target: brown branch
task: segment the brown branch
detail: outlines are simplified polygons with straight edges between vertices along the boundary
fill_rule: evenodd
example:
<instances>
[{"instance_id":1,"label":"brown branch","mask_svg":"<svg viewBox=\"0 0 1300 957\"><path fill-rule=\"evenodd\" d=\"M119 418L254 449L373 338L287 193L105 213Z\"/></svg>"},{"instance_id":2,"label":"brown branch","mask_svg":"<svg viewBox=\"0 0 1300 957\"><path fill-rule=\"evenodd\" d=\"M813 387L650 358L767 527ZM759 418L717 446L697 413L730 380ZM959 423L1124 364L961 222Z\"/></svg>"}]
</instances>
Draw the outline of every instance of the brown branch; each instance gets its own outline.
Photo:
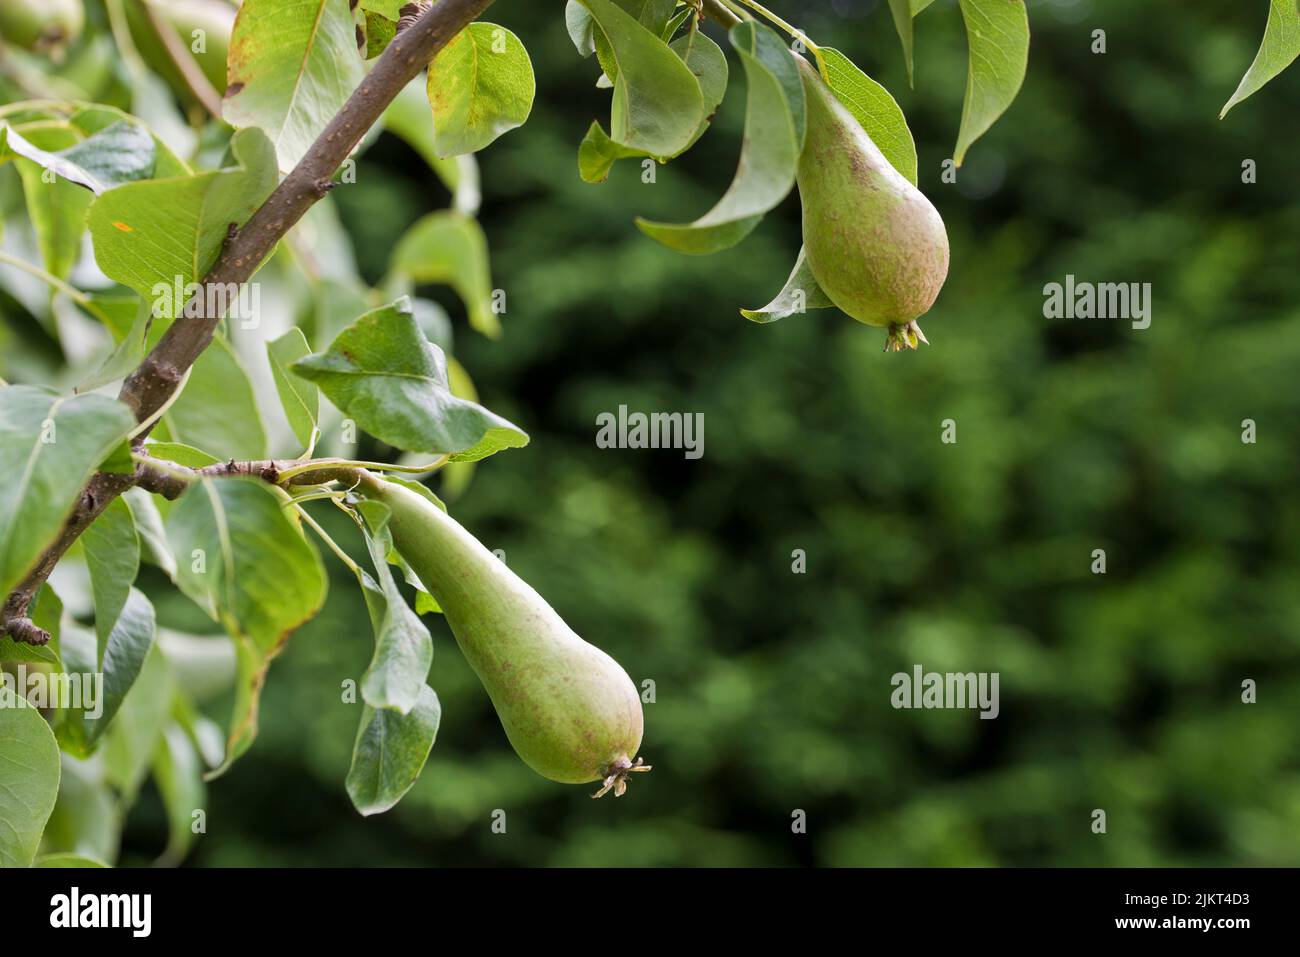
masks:
<instances>
[{"instance_id":1,"label":"brown branch","mask_svg":"<svg viewBox=\"0 0 1300 957\"><path fill-rule=\"evenodd\" d=\"M230 288L226 285L247 283L278 242L333 185L333 176L391 102L447 42L481 14L493 0L440 0L393 40L365 78L301 160L251 218L230 236L197 296L132 373L125 379L118 398L132 409L138 422L146 421L163 407L193 364L210 343L222 316L207 316L205 303L223 298L206 294L206 287ZM136 483L139 476L98 473L83 491L58 540L48 549L24 582L6 598L0 613L0 633L28 640L34 627L26 616L30 602L65 552L114 499ZM143 443L147 429L135 438L137 445Z\"/></svg>"}]
</instances>

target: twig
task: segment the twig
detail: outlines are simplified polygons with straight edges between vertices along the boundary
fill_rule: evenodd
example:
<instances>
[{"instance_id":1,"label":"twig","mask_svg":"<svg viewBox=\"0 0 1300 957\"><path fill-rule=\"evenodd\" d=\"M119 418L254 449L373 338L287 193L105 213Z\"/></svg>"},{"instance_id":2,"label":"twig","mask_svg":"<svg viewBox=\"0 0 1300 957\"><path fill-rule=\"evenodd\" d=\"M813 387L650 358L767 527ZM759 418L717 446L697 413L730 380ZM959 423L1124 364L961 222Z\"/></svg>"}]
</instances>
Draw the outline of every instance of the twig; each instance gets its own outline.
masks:
<instances>
[{"instance_id":1,"label":"twig","mask_svg":"<svg viewBox=\"0 0 1300 957\"><path fill-rule=\"evenodd\" d=\"M302 159L226 246L204 281L205 286L247 283L278 242L327 191L336 172L390 103L440 49L486 9L493 0L440 0L390 43L375 65ZM161 408L178 388L188 370L211 342L221 317L206 315L207 289L199 290L181 320L174 321L142 362L125 380L118 398L132 410L138 422L145 422ZM58 540L48 549L24 582L6 599L0 611L0 634L28 633L27 606L61 557L111 501L137 483L137 476L100 472L87 484ZM136 437L137 446L142 444L147 431Z\"/></svg>"}]
</instances>

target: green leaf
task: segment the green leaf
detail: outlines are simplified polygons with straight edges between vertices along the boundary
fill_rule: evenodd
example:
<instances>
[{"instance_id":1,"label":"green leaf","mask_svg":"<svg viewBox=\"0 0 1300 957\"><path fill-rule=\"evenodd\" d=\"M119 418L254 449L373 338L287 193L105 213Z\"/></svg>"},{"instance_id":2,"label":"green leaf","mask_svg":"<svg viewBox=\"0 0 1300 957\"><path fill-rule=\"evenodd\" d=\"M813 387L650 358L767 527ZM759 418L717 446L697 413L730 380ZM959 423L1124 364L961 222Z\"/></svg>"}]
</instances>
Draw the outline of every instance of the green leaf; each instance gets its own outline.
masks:
<instances>
[{"instance_id":1,"label":"green leaf","mask_svg":"<svg viewBox=\"0 0 1300 957\"><path fill-rule=\"evenodd\" d=\"M98 465L134 428L135 420L125 405L99 395L61 397L49 390L28 386L0 387L0 487L6 491L0 498L0 594L8 594L35 565L41 554L58 536L83 487Z\"/></svg>"},{"instance_id":2,"label":"green leaf","mask_svg":"<svg viewBox=\"0 0 1300 957\"><path fill-rule=\"evenodd\" d=\"M801 247L795 266L780 293L768 305L756 310L741 310L741 314L752 321L762 323L772 322L792 315L804 313L808 310L833 307L833 303L819 285L807 263L804 251Z\"/></svg>"},{"instance_id":3,"label":"green leaf","mask_svg":"<svg viewBox=\"0 0 1300 957\"><path fill-rule=\"evenodd\" d=\"M104 764L105 778L129 806L147 776L170 711L176 692L167 663L156 642L145 658L144 666L118 710L117 717L108 728L100 752Z\"/></svg>"},{"instance_id":4,"label":"green leaf","mask_svg":"<svg viewBox=\"0 0 1300 957\"><path fill-rule=\"evenodd\" d=\"M916 16L930 6L935 0L911 0L912 17Z\"/></svg>"},{"instance_id":5,"label":"green leaf","mask_svg":"<svg viewBox=\"0 0 1300 957\"><path fill-rule=\"evenodd\" d=\"M165 864L178 864L184 857L194 841L193 814L206 805L206 789L203 779L203 767L197 750L182 726L173 722L165 730L156 750L152 766L152 772L166 811L168 826L168 843L161 860Z\"/></svg>"},{"instance_id":6,"label":"green leaf","mask_svg":"<svg viewBox=\"0 0 1300 957\"><path fill-rule=\"evenodd\" d=\"M64 853L56 853L42 856L36 860L32 866L37 868L58 869L99 868L109 868L107 864L83 855Z\"/></svg>"},{"instance_id":7,"label":"green leaf","mask_svg":"<svg viewBox=\"0 0 1300 957\"><path fill-rule=\"evenodd\" d=\"M6 149L31 160L65 180L87 188L97 195L117 185L153 177L157 153L154 140L143 124L119 120L91 136L57 152L49 152L38 147L21 136L17 130L8 127L0 128L0 161Z\"/></svg>"},{"instance_id":8,"label":"green leaf","mask_svg":"<svg viewBox=\"0 0 1300 957\"><path fill-rule=\"evenodd\" d=\"M614 3L648 30L666 41L668 38L663 36L676 4L676 0L613 0ZM602 70L610 86L618 74L618 65L607 37L601 30L595 30L593 38L595 52Z\"/></svg>"},{"instance_id":9,"label":"green leaf","mask_svg":"<svg viewBox=\"0 0 1300 957\"><path fill-rule=\"evenodd\" d=\"M705 116L702 91L694 74L661 38L609 0L582 0L609 41L618 72L614 82L610 136L615 142L657 157L674 157L689 145Z\"/></svg>"},{"instance_id":10,"label":"green leaf","mask_svg":"<svg viewBox=\"0 0 1300 957\"><path fill-rule=\"evenodd\" d=\"M60 775L59 749L51 729L36 709L28 706L4 685L0 685L0 787L0 867L28 867L35 858L41 835L53 809L58 794Z\"/></svg>"},{"instance_id":11,"label":"green leaf","mask_svg":"<svg viewBox=\"0 0 1300 957\"><path fill-rule=\"evenodd\" d=\"M59 742L64 751L82 758L89 756L113 721L129 691L139 676L155 637L156 625L154 609L146 597L136 589L131 589L126 605L106 641L98 642L95 634L71 622L61 636L62 669L69 674L103 674L103 683L99 698L63 710L56 729Z\"/></svg>"},{"instance_id":12,"label":"green leaf","mask_svg":"<svg viewBox=\"0 0 1300 957\"><path fill-rule=\"evenodd\" d=\"M407 714L367 706L363 712L345 785L354 805L361 814L368 816L385 812L395 806L414 784L426 762L435 740L441 717L441 707L435 691L425 686L415 707Z\"/></svg>"},{"instance_id":13,"label":"green leaf","mask_svg":"<svg viewBox=\"0 0 1300 957\"><path fill-rule=\"evenodd\" d=\"M620 159L631 158L646 155L643 151L626 147L614 142L603 129L598 121L593 121L579 148L578 155L579 173L584 182L595 184L605 182L615 162Z\"/></svg>"},{"instance_id":14,"label":"green leaf","mask_svg":"<svg viewBox=\"0 0 1300 957\"><path fill-rule=\"evenodd\" d=\"M106 643L126 603L139 569L140 543L130 508L121 498L114 500L86 530L81 537L91 581L91 589L95 612L95 625L99 646L99 659L103 658Z\"/></svg>"},{"instance_id":15,"label":"green leaf","mask_svg":"<svg viewBox=\"0 0 1300 957\"><path fill-rule=\"evenodd\" d=\"M24 157L15 157L14 163L22 183L29 218L36 236L46 270L59 278L66 279L80 254L82 237L85 230L87 213L92 197L83 189L64 179L55 178L53 182L47 182L42 165ZM70 127L63 125L26 129L31 144L46 151L54 151L75 146L80 136Z\"/></svg>"},{"instance_id":16,"label":"green leaf","mask_svg":"<svg viewBox=\"0 0 1300 957\"><path fill-rule=\"evenodd\" d=\"M860 70L849 58L835 48L823 47L822 52L830 79L829 85L836 96L853 115L897 171L916 186L918 163L914 141L901 108L885 88Z\"/></svg>"},{"instance_id":17,"label":"green leaf","mask_svg":"<svg viewBox=\"0 0 1300 957\"><path fill-rule=\"evenodd\" d=\"M216 262L231 224L242 225L272 192L278 180L272 146L261 131L247 130L236 133L230 145L239 166L190 176L133 183L112 189L95 199L87 215L100 270L153 303L161 293L201 280ZM170 295L170 309L154 310L157 318L174 318L181 310L183 296Z\"/></svg>"},{"instance_id":18,"label":"green leaf","mask_svg":"<svg viewBox=\"0 0 1300 957\"><path fill-rule=\"evenodd\" d=\"M912 19L914 15L911 4L911 0L889 0L889 5L896 30L903 48L909 85L913 86L913 28Z\"/></svg>"},{"instance_id":19,"label":"green leaf","mask_svg":"<svg viewBox=\"0 0 1300 957\"><path fill-rule=\"evenodd\" d=\"M41 842L41 854L69 854L105 862L111 861L118 852L123 815L116 796L106 779L102 762L79 760L65 753L62 757L59 792L54 809L45 827Z\"/></svg>"},{"instance_id":20,"label":"green leaf","mask_svg":"<svg viewBox=\"0 0 1300 957\"><path fill-rule=\"evenodd\" d=\"M399 19L401 9L408 4L411 0L360 0L360 7L367 12L372 12L394 21Z\"/></svg>"},{"instance_id":21,"label":"green leaf","mask_svg":"<svg viewBox=\"0 0 1300 957\"><path fill-rule=\"evenodd\" d=\"M954 158L956 165L960 166L968 149L1010 105L1020 89L1026 71L1030 36L1024 0L958 0L966 25L969 50L969 69L961 122Z\"/></svg>"},{"instance_id":22,"label":"green leaf","mask_svg":"<svg viewBox=\"0 0 1300 957\"><path fill-rule=\"evenodd\" d=\"M159 435L208 450L222 459L259 459L265 455L267 441L254 389L248 373L239 357L224 337L217 337L196 361L181 394L164 415L162 422L165 427L157 430Z\"/></svg>"},{"instance_id":23,"label":"green leaf","mask_svg":"<svg viewBox=\"0 0 1300 957\"><path fill-rule=\"evenodd\" d=\"M806 123L804 93L796 64L782 40L772 30L751 21L733 26L729 37L742 58L748 84L745 136L736 176L725 194L713 209L692 223L681 225L636 220L640 230L667 246L691 254L708 254L737 244L755 227L765 213L781 202L793 187Z\"/></svg>"},{"instance_id":24,"label":"green leaf","mask_svg":"<svg viewBox=\"0 0 1300 957\"><path fill-rule=\"evenodd\" d=\"M176 576L177 565L166 539L166 534L161 513L151 494L140 488L131 488L124 493L123 498L130 510L145 557L164 572L174 583Z\"/></svg>"},{"instance_id":25,"label":"green leaf","mask_svg":"<svg viewBox=\"0 0 1300 957\"><path fill-rule=\"evenodd\" d=\"M576 0L567 0L565 11L566 28L577 51L584 58L590 57L595 51L595 26L590 12Z\"/></svg>"},{"instance_id":26,"label":"green leaf","mask_svg":"<svg viewBox=\"0 0 1300 957\"><path fill-rule=\"evenodd\" d=\"M474 155L468 154L447 158L438 157L432 123L430 121L430 106L423 82L418 78L407 85L389 105L383 116L385 128L401 138L417 151L453 195L452 206L454 210L467 216L475 216L481 201L478 167Z\"/></svg>"},{"instance_id":27,"label":"green leaf","mask_svg":"<svg viewBox=\"0 0 1300 957\"><path fill-rule=\"evenodd\" d=\"M315 385L289 373L289 366L312 352L303 331L296 326L274 341L267 343L267 349L276 388L289 423L296 437L305 449L312 445L319 422L319 390Z\"/></svg>"},{"instance_id":28,"label":"green leaf","mask_svg":"<svg viewBox=\"0 0 1300 957\"><path fill-rule=\"evenodd\" d=\"M51 665L54 672L60 672L64 670L59 652L63 607L61 600L47 582L38 591L28 610L29 617L35 625L50 634L51 640L45 646L35 646L16 642L8 636L0 638L0 663L39 663Z\"/></svg>"},{"instance_id":29,"label":"green leaf","mask_svg":"<svg viewBox=\"0 0 1300 957\"><path fill-rule=\"evenodd\" d=\"M376 636L375 653L361 681L362 698L370 707L394 710L406 714L415 706L425 686L433 656L432 636L416 614L410 610L393 577L387 558L394 550L387 525L390 513L383 503L364 501L356 506L364 520L363 527L370 554L376 570L377 580L359 569L359 577Z\"/></svg>"},{"instance_id":30,"label":"green leaf","mask_svg":"<svg viewBox=\"0 0 1300 957\"><path fill-rule=\"evenodd\" d=\"M222 625L235 641L240 679L222 772L250 746L256 735L258 697L269 665L293 631L316 614L325 599L326 579L319 555L284 508L280 496L262 484L246 478L200 479L183 495L167 519L168 538L178 562L178 587Z\"/></svg>"},{"instance_id":31,"label":"green leaf","mask_svg":"<svg viewBox=\"0 0 1300 957\"><path fill-rule=\"evenodd\" d=\"M1221 110L1220 119L1224 117L1233 106L1250 96L1289 66L1300 54L1300 7L1295 0L1272 0L1262 42L1254 60L1234 93Z\"/></svg>"},{"instance_id":32,"label":"green leaf","mask_svg":"<svg viewBox=\"0 0 1300 957\"><path fill-rule=\"evenodd\" d=\"M480 225L473 218L454 212L442 211L427 215L412 225L399 241L392 256L392 271L417 283L450 284L466 305L471 325L480 332L494 338L500 334L500 323L493 309L487 242Z\"/></svg>"},{"instance_id":33,"label":"green leaf","mask_svg":"<svg viewBox=\"0 0 1300 957\"><path fill-rule=\"evenodd\" d=\"M393 20L371 11L366 11L365 15L366 59L370 60L381 55L396 36L397 24Z\"/></svg>"},{"instance_id":34,"label":"green leaf","mask_svg":"<svg viewBox=\"0 0 1300 957\"><path fill-rule=\"evenodd\" d=\"M310 356L292 365L294 373L318 384L329 399L364 431L399 449L450 455L453 461L476 461L503 449L526 445L529 437L517 427L475 403L455 397L450 391L444 352L427 340L410 311L409 301L402 300L361 316L335 339L327 352Z\"/></svg>"},{"instance_id":35,"label":"green leaf","mask_svg":"<svg viewBox=\"0 0 1300 957\"><path fill-rule=\"evenodd\" d=\"M238 129L253 127L262 129L272 140L281 170L288 171L298 163L365 76L364 62L356 44L355 24L347 0L301 0L289 4L281 0L245 0L236 18L228 53L228 87L223 103L223 120Z\"/></svg>"},{"instance_id":36,"label":"green leaf","mask_svg":"<svg viewBox=\"0 0 1300 957\"><path fill-rule=\"evenodd\" d=\"M688 33L670 43L670 48L680 57L700 83L704 106L705 117L694 135L691 146L706 131L715 112L725 96L729 79L729 69L726 56L720 47L700 30L692 28ZM801 102L803 96L801 88L797 94Z\"/></svg>"},{"instance_id":37,"label":"green leaf","mask_svg":"<svg viewBox=\"0 0 1300 957\"><path fill-rule=\"evenodd\" d=\"M459 33L434 58L428 68L427 93L433 116L435 150L438 156L445 157L477 152L505 133L522 125L530 114L535 93L533 68L526 49L515 34L501 26L486 22L475 22Z\"/></svg>"},{"instance_id":38,"label":"green leaf","mask_svg":"<svg viewBox=\"0 0 1300 957\"><path fill-rule=\"evenodd\" d=\"M670 47L683 61L699 81L703 97L705 116L692 139L690 146L707 130L714 112L725 96L729 75L726 57L721 48L703 33L693 29L690 33L673 41ZM614 142L597 121L593 122L579 148L578 159L580 176L585 182L596 184L605 182L616 160L648 156L644 151L626 147Z\"/></svg>"}]
</instances>

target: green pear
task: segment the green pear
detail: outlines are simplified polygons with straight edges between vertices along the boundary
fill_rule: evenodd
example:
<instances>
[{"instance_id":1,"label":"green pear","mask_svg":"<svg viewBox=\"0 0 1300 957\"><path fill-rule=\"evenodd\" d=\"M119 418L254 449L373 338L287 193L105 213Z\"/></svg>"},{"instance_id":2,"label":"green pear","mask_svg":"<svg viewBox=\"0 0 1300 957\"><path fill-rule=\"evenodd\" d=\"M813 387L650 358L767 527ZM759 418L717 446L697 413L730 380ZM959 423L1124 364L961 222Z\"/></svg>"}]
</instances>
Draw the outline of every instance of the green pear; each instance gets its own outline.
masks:
<instances>
[{"instance_id":1,"label":"green pear","mask_svg":"<svg viewBox=\"0 0 1300 957\"><path fill-rule=\"evenodd\" d=\"M796 175L803 208L803 237L807 261L815 279L833 303L851 317L866 324L888 328L886 350L910 347L925 339L915 321L931 308L947 276L950 249L942 218L927 198L891 165L854 116L806 61L799 58L807 105L807 136Z\"/></svg>"},{"instance_id":2,"label":"green pear","mask_svg":"<svg viewBox=\"0 0 1300 957\"><path fill-rule=\"evenodd\" d=\"M85 16L82 0L1 0L0 5L0 40L31 51L46 53L60 51L78 37L83 29Z\"/></svg>"},{"instance_id":3,"label":"green pear","mask_svg":"<svg viewBox=\"0 0 1300 957\"><path fill-rule=\"evenodd\" d=\"M523 761L540 774L560 783L603 782L596 798L611 790L621 796L629 773L650 769L635 757L643 735L643 714L639 692L625 671L612 657L577 636L533 588L433 502L401 485L366 475L361 486L366 495L386 503L392 513L389 524L395 548L441 607L460 648L490 696L510 742Z\"/></svg>"}]
</instances>

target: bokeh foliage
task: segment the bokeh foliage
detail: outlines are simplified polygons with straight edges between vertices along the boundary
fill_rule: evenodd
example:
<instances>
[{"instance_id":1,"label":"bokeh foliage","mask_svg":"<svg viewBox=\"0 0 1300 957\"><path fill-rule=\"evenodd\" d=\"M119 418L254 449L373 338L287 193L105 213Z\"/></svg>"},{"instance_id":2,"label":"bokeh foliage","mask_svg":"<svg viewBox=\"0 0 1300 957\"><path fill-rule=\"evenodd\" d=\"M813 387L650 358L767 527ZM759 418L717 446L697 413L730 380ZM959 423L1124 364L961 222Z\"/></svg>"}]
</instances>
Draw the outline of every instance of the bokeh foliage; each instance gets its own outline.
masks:
<instances>
[{"instance_id":1,"label":"bokeh foliage","mask_svg":"<svg viewBox=\"0 0 1300 957\"><path fill-rule=\"evenodd\" d=\"M480 155L494 283L509 293L502 339L490 342L467 331L457 300L430 288L457 318L456 351L489 407L529 431L533 443L483 464L453 513L543 593L577 631L657 686L642 753L656 767L617 802L542 781L517 760L443 623L430 616L443 724L424 776L393 812L362 820L343 791L359 705L340 705L340 682L360 676L372 651L365 606L337 563L325 611L292 640L263 696L261 738L209 795L209 831L192 852L191 864L1046 865L1300 864L1300 533L1295 426L1300 410L1300 205L1295 194L1293 126L1300 104L1300 74L1285 74L1219 122L1217 113L1254 54L1265 14L1263 4L1180 5L1161 11L1116 0L1032 2L1030 72L1015 105L969 153L954 186L940 181L959 115L967 59L960 17L941 0L916 21L916 88L911 90L884 0L800 4L799 27L849 55L894 92L913 126L922 187L944 216L953 246L950 280L924 324L931 348L885 357L879 333L829 311L755 327L736 313L775 294L799 248L799 208L793 196L740 247L708 258L682 257L639 234L633 216L680 221L709 206L732 176L745 100L733 94L698 147L643 184L636 162L619 164L602 187L579 181L574 150L606 99L549 5L500 1L491 14L525 40L537 69L538 95L530 122ZM359 161L357 182L334 192L363 276L378 283L397 236L448 198L413 151L385 135ZM889 677L918 663L930 670L1000 672L1001 717L891 709ZM1069 274L1081 280L1152 283L1155 316L1144 332L1114 320L1044 320L1042 287ZM618 408L705 413L705 456L595 448L596 415ZM159 802L148 794L127 823L122 863L145 861L165 839ZM143 579L166 626L203 628L198 614L157 576ZM1090 574L1092 549L1107 550L1108 574ZM1240 703L1244 678L1259 682L1258 704ZM1092 809L1107 810L1108 834L1090 832ZM957 421L957 444L940 443L941 420ZM792 810L808 812L808 834L791 834ZM807 574L791 574L791 550L807 552ZM1107 54L1089 52L1095 28L1107 30ZM1240 441L1245 418L1258 423L1258 443ZM507 811L507 834L489 829L494 809ZM1242 184L1243 160L1257 162L1258 183Z\"/></svg>"}]
</instances>

